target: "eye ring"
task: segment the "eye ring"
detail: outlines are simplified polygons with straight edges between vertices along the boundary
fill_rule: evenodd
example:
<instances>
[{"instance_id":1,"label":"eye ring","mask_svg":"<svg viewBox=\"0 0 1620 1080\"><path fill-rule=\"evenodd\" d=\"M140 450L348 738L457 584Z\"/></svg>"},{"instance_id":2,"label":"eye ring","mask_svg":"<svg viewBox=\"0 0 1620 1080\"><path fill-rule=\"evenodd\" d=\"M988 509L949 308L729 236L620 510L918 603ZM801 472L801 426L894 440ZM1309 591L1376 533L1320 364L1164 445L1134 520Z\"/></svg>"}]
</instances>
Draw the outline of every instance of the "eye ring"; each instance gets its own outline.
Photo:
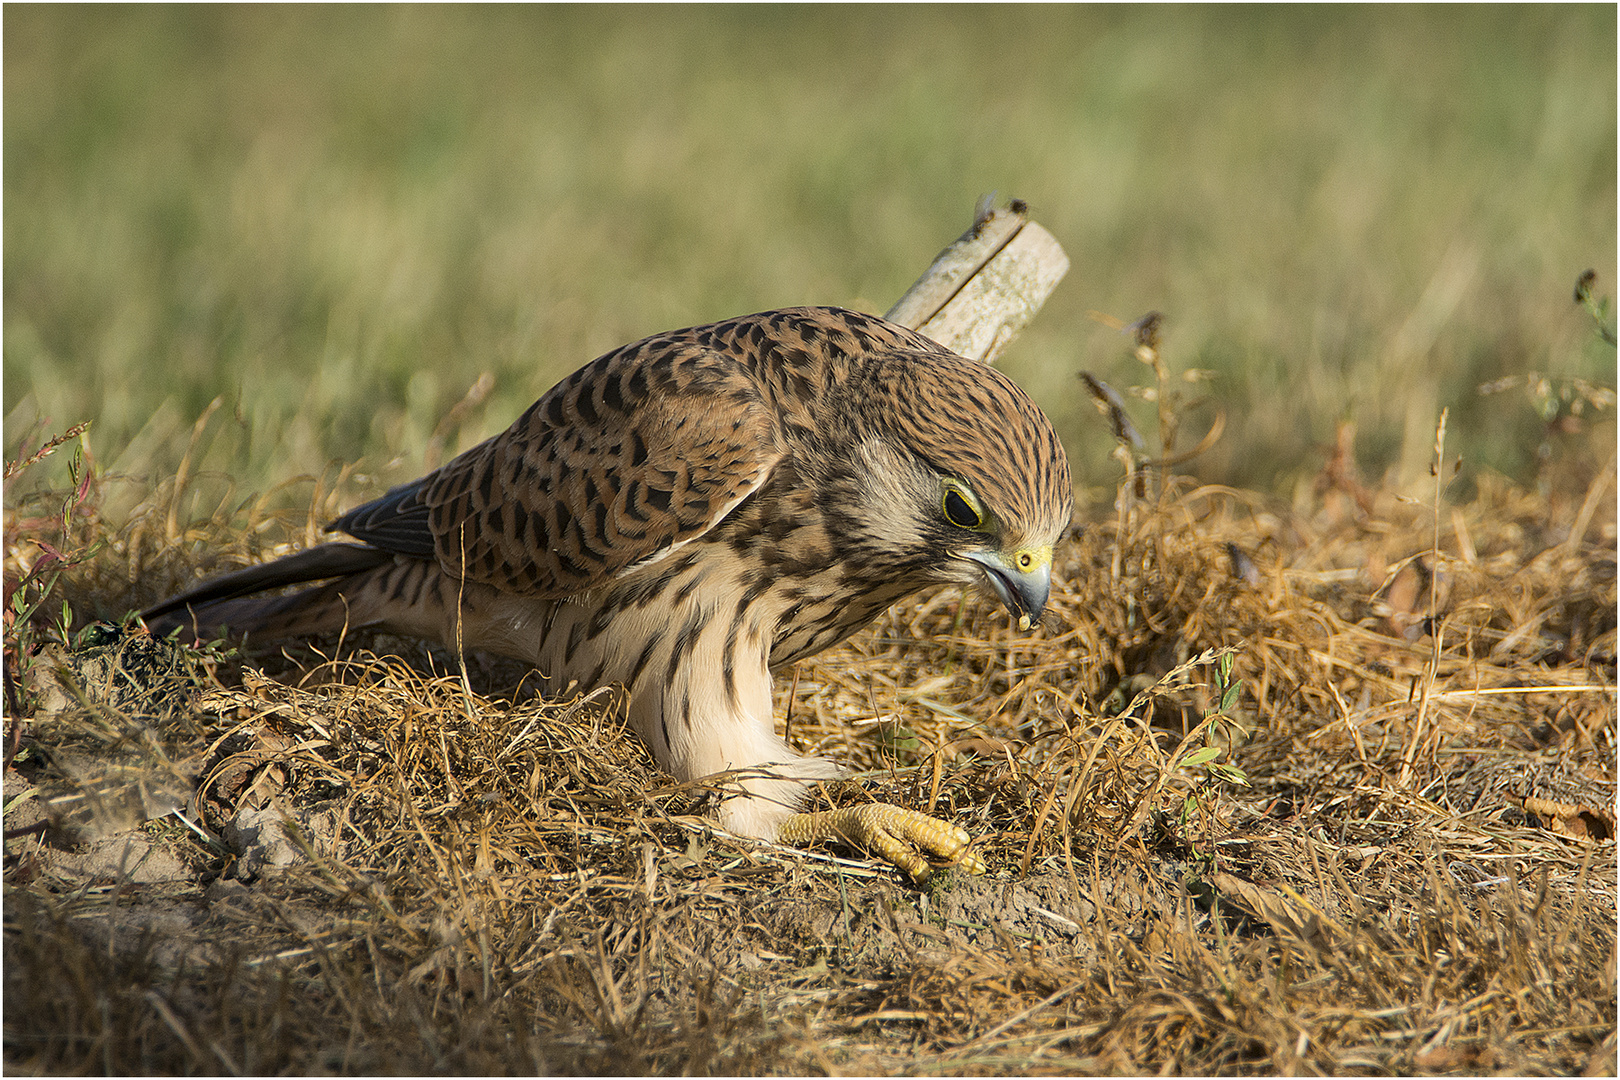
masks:
<instances>
[{"instance_id":1,"label":"eye ring","mask_svg":"<svg viewBox=\"0 0 1620 1080\"><path fill-rule=\"evenodd\" d=\"M948 486L942 501L942 511L947 521L958 528L969 529L977 529L982 525L983 517L956 486Z\"/></svg>"}]
</instances>

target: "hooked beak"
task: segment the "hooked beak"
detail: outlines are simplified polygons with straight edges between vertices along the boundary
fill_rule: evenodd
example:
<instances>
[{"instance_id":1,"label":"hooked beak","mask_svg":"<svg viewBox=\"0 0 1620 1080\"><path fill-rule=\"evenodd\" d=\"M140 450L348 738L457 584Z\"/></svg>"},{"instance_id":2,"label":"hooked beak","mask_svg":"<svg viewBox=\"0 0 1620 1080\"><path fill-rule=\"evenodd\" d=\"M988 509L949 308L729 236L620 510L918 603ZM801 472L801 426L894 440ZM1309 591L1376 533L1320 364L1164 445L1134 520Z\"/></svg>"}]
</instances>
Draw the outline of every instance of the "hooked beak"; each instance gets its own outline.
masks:
<instances>
[{"instance_id":1,"label":"hooked beak","mask_svg":"<svg viewBox=\"0 0 1620 1080\"><path fill-rule=\"evenodd\" d=\"M1021 631L1028 631L1040 617L1048 600L1051 584L1051 567L1049 558L1027 571L1016 570L996 551L961 552L961 557L972 561L981 567L989 583L1016 622Z\"/></svg>"}]
</instances>

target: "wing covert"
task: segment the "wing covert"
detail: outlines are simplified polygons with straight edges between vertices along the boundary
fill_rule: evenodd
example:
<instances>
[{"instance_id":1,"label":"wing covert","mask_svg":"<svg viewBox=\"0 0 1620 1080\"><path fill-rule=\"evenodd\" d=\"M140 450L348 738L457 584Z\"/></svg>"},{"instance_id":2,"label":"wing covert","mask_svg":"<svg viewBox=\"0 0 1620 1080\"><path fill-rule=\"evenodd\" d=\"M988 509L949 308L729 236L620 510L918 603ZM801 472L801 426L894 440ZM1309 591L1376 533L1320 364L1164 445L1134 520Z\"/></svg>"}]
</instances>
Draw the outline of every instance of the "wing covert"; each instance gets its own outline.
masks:
<instances>
[{"instance_id":1,"label":"wing covert","mask_svg":"<svg viewBox=\"0 0 1620 1080\"><path fill-rule=\"evenodd\" d=\"M391 489L384 496L350 510L326 527L326 531L342 531L375 547L396 553L426 558L435 554L434 538L430 528L428 507L420 501L420 493L427 476Z\"/></svg>"},{"instance_id":2,"label":"wing covert","mask_svg":"<svg viewBox=\"0 0 1620 1080\"><path fill-rule=\"evenodd\" d=\"M436 558L444 570L519 595L554 598L590 589L637 565L658 559L708 530L764 482L785 451L776 414L749 366L678 333L656 337L604 356L556 385L508 429L425 477L397 503L415 521L413 499L424 508Z\"/></svg>"}]
</instances>

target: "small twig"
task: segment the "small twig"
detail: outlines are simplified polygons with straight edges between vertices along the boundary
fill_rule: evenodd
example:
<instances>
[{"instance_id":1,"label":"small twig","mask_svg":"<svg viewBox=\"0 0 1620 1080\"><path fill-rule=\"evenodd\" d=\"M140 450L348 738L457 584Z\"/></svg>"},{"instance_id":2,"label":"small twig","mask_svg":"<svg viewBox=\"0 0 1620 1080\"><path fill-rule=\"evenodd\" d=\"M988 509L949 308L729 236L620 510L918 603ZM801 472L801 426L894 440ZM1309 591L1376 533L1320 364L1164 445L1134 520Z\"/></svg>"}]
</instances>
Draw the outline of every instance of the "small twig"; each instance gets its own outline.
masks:
<instances>
[{"instance_id":1,"label":"small twig","mask_svg":"<svg viewBox=\"0 0 1620 1080\"><path fill-rule=\"evenodd\" d=\"M34 834L47 831L50 826L50 821L45 818L30 825L4 831L3 838L7 842Z\"/></svg>"},{"instance_id":2,"label":"small twig","mask_svg":"<svg viewBox=\"0 0 1620 1080\"><path fill-rule=\"evenodd\" d=\"M1223 434L1226 421L1226 413L1224 409L1218 409L1217 414L1209 430L1193 449L1155 459L1149 459L1142 462L1144 466L1164 469L1184 463L1202 455L1214 446Z\"/></svg>"},{"instance_id":3,"label":"small twig","mask_svg":"<svg viewBox=\"0 0 1620 1080\"><path fill-rule=\"evenodd\" d=\"M179 505L185 491L193 464L193 459L206 427L212 416L223 403L223 396L214 398L195 421L188 445L176 470L165 522L165 536L172 545L181 540L181 531L178 524Z\"/></svg>"},{"instance_id":4,"label":"small twig","mask_svg":"<svg viewBox=\"0 0 1620 1080\"><path fill-rule=\"evenodd\" d=\"M85 432L91 425L91 421L83 421L51 439L35 453L22 461L7 462L4 469L4 480L9 480L55 452L60 446Z\"/></svg>"},{"instance_id":5,"label":"small twig","mask_svg":"<svg viewBox=\"0 0 1620 1080\"><path fill-rule=\"evenodd\" d=\"M1435 431L1434 459L1431 469L1435 481L1433 509L1434 519L1431 557L1433 561L1429 575L1429 595L1428 615L1431 643L1430 655L1422 676L1418 708L1412 733L1403 749L1401 771L1397 786L1403 789L1410 786L1414 763L1424 736L1430 703L1430 695L1437 678L1442 652L1442 626L1438 611L1438 587L1441 571L1440 534L1441 504L1444 486L1444 438L1448 409L1443 407Z\"/></svg>"},{"instance_id":6,"label":"small twig","mask_svg":"<svg viewBox=\"0 0 1620 1080\"><path fill-rule=\"evenodd\" d=\"M1578 549L1595 514L1599 503L1610 484L1614 482L1616 461L1616 452L1612 450L1604 467L1597 473L1589 487L1563 546L1565 551L1572 552Z\"/></svg>"}]
</instances>

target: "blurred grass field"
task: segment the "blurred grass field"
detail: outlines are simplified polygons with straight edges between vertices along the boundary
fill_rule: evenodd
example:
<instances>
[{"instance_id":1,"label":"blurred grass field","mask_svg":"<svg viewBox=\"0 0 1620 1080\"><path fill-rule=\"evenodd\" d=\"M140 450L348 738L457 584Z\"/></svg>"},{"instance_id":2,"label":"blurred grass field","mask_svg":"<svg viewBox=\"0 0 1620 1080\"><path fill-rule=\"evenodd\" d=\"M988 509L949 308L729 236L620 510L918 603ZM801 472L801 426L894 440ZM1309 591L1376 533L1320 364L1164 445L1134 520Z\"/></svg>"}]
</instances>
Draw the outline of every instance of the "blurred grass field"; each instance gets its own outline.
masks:
<instances>
[{"instance_id":1,"label":"blurred grass field","mask_svg":"<svg viewBox=\"0 0 1620 1080\"><path fill-rule=\"evenodd\" d=\"M198 465L255 490L356 459L379 485L418 475L436 428L451 452L501 429L560 376L602 351L651 332L765 308L816 302L886 310L990 190L1025 199L1074 259L1069 277L1004 363L1059 423L1083 485L1110 492L1109 436L1074 376L1083 367L1122 387L1150 380L1093 310L1127 320L1161 310L1174 366L1213 371L1203 423L1227 411L1224 439L1193 468L1206 479L1286 493L1318 472L1339 421L1354 421L1363 469L1411 481L1427 466L1438 408L1450 406L1449 447L1527 483L1573 427L1558 396L1583 381L1613 389L1614 354L1570 300L1574 279L1590 266L1612 296L1616 253L1616 15L1613 6L1506 8L777 8L20 7L5 10L5 453L85 419L98 466L154 481L174 469L209 401L224 396L200 440ZM1541 388L1480 397L1478 386L1531 372L1549 376ZM452 429L445 417L486 371L494 389Z\"/></svg>"}]
</instances>

